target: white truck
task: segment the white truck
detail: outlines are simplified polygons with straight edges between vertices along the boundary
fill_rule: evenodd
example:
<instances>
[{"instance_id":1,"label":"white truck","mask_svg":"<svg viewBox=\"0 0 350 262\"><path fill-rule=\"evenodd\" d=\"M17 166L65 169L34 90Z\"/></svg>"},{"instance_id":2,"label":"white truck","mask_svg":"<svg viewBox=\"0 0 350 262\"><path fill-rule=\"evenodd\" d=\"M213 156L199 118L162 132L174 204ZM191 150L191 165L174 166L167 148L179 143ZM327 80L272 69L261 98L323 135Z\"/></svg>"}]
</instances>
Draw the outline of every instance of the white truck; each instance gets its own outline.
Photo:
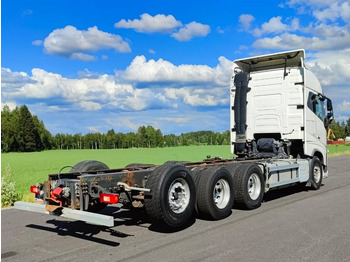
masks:
<instances>
[{"instance_id":1,"label":"white truck","mask_svg":"<svg viewBox=\"0 0 350 262\"><path fill-rule=\"evenodd\" d=\"M320 84L312 72L306 68L304 62L305 54L304 49L286 52L241 59L234 61L234 72L230 86L231 134L232 152L238 157L234 159L208 158L200 162L182 162L170 161L161 165L141 164L131 164L123 168L111 169L99 161L84 161L72 166L70 172L62 173L63 168L56 174L51 174L45 182L31 187L31 191L41 203L15 202L15 208L61 216L109 227L114 225L114 217L97 213L107 205L119 203L130 208L143 208L154 223L163 223L172 227L182 227L194 213L215 220L229 216L233 207L252 209L259 207L263 200L264 194L270 190L302 183L316 190L320 188L323 178L328 176L326 140L326 130L333 118L332 103L323 93Z\"/></svg>"}]
</instances>

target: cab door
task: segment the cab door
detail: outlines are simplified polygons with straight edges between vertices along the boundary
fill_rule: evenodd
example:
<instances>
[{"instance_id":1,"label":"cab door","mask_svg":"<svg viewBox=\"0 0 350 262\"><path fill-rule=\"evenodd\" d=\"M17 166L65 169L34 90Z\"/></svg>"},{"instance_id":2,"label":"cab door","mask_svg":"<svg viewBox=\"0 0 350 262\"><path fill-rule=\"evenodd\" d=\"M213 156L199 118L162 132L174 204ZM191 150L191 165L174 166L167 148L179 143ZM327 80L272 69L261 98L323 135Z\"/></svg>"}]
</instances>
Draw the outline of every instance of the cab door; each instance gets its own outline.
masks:
<instances>
[{"instance_id":1,"label":"cab door","mask_svg":"<svg viewBox=\"0 0 350 262\"><path fill-rule=\"evenodd\" d=\"M326 116L325 114L324 99L319 95L312 90L307 89L306 97L307 101L307 105L305 108L305 133L304 150L306 155L313 156L316 151L320 151L325 157L326 153L326 129L324 124L324 120Z\"/></svg>"}]
</instances>

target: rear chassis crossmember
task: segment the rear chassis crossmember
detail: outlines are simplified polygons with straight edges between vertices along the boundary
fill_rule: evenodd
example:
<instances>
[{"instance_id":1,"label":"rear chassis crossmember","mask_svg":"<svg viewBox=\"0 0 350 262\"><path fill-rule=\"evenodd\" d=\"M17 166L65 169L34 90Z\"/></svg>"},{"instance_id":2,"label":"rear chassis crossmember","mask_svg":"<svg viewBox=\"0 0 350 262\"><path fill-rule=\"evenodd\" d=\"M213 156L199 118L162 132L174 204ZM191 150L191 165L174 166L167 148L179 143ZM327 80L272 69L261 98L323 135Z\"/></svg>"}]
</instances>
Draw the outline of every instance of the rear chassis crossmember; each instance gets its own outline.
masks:
<instances>
[{"instance_id":1,"label":"rear chassis crossmember","mask_svg":"<svg viewBox=\"0 0 350 262\"><path fill-rule=\"evenodd\" d=\"M109 227L114 227L114 217L112 216L105 215L94 213L76 210L69 208L61 207L52 212L48 211L45 204L35 203L31 203L19 201L14 203L14 207L17 209L47 214L59 216L72 219L83 221L91 224Z\"/></svg>"}]
</instances>

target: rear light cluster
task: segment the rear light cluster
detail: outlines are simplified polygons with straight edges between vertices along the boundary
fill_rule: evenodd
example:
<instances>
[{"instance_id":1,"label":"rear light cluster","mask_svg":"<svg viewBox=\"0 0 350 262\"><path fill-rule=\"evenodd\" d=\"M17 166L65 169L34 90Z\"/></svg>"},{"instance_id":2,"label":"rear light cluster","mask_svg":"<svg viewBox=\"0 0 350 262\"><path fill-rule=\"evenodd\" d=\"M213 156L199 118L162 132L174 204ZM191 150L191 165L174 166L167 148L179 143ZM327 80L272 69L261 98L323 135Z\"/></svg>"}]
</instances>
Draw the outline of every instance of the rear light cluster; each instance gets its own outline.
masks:
<instances>
[{"instance_id":1,"label":"rear light cluster","mask_svg":"<svg viewBox=\"0 0 350 262\"><path fill-rule=\"evenodd\" d=\"M114 204L119 202L119 195L117 194L105 193L101 193L100 196L100 201L101 203ZM63 189L59 187L52 191L52 192L54 196L59 197ZM30 189L31 192L35 194L40 194L40 190L38 186L31 186Z\"/></svg>"},{"instance_id":2,"label":"rear light cluster","mask_svg":"<svg viewBox=\"0 0 350 262\"><path fill-rule=\"evenodd\" d=\"M36 186L31 186L30 189L31 193L38 194L40 194L40 189Z\"/></svg>"},{"instance_id":3,"label":"rear light cluster","mask_svg":"<svg viewBox=\"0 0 350 262\"><path fill-rule=\"evenodd\" d=\"M101 203L114 204L119 202L119 195L117 194L109 194L101 193L100 196L100 201Z\"/></svg>"}]
</instances>

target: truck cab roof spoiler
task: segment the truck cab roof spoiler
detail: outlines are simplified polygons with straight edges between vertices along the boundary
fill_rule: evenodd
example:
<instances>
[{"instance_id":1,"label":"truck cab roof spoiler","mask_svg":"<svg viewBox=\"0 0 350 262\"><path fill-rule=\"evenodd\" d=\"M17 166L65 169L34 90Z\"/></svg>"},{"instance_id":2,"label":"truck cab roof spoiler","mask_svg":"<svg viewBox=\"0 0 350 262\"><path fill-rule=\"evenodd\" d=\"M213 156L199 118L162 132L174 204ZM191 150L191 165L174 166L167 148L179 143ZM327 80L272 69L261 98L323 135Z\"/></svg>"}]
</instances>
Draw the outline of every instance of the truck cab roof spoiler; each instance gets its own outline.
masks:
<instances>
[{"instance_id":1,"label":"truck cab roof spoiler","mask_svg":"<svg viewBox=\"0 0 350 262\"><path fill-rule=\"evenodd\" d=\"M275 68L279 68L294 67L301 66L305 58L305 50L300 48L299 50L295 50L266 55L264 55L235 60L234 62L235 66L244 71L247 72L263 70Z\"/></svg>"}]
</instances>

